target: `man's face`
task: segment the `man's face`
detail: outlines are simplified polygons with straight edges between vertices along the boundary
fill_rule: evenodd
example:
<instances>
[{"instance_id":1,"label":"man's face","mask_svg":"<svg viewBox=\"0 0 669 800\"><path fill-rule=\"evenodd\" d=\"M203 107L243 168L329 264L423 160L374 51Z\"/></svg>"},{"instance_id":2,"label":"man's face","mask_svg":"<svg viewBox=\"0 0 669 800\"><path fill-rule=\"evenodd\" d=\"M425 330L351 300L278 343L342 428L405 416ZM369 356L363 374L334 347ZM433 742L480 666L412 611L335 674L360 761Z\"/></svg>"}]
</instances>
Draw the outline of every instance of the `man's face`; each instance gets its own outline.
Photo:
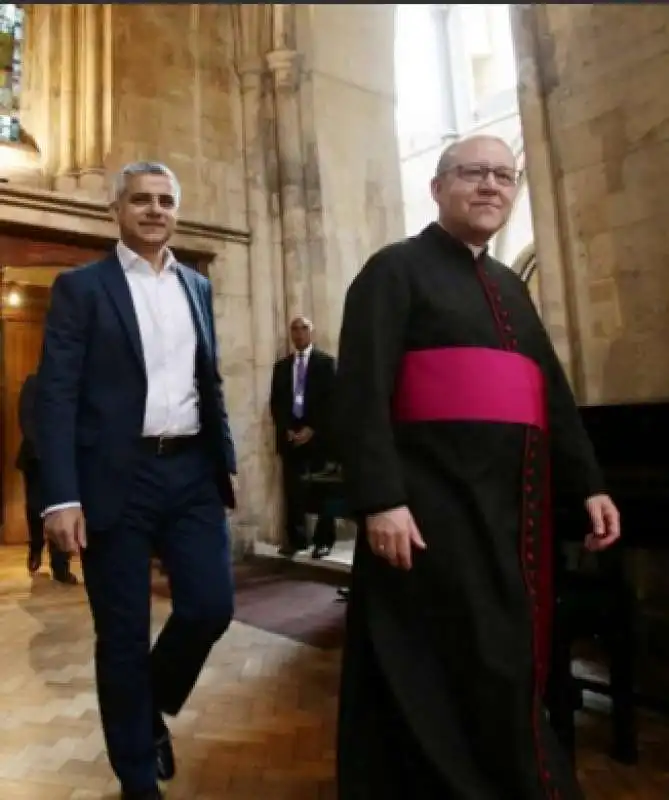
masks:
<instances>
[{"instance_id":1,"label":"man's face","mask_svg":"<svg viewBox=\"0 0 669 800\"><path fill-rule=\"evenodd\" d=\"M125 191L113 208L114 215L120 230L121 238L125 241L141 245L147 248L159 248L166 244L172 235L176 226L177 216L177 206L175 188L169 177L161 175L145 174L129 176L127 182Z\"/></svg>"},{"instance_id":2,"label":"man's face","mask_svg":"<svg viewBox=\"0 0 669 800\"><path fill-rule=\"evenodd\" d=\"M479 139L463 143L454 153L453 162L444 173L434 178L431 185L432 195L439 207L440 219L446 228L459 235L469 244L483 245L499 231L508 220L518 190L517 183L518 175L513 154L503 143L495 140Z\"/></svg>"},{"instance_id":3,"label":"man's face","mask_svg":"<svg viewBox=\"0 0 669 800\"><path fill-rule=\"evenodd\" d=\"M304 319L298 319L293 321L290 328L291 339L294 346L297 350L304 350L311 342L311 329Z\"/></svg>"}]
</instances>

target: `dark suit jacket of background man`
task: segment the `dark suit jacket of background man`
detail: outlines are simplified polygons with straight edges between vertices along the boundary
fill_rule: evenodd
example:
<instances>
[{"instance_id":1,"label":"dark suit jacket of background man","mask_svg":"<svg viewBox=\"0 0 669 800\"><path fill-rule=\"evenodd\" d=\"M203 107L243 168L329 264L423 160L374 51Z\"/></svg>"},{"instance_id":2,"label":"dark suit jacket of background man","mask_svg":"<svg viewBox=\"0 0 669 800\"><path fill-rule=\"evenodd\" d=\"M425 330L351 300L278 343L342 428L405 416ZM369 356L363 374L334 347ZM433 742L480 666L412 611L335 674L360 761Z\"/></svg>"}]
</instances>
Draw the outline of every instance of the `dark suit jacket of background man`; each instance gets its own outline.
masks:
<instances>
[{"instance_id":1,"label":"dark suit jacket of background man","mask_svg":"<svg viewBox=\"0 0 669 800\"><path fill-rule=\"evenodd\" d=\"M311 427L315 433L312 439L306 446L309 460L314 469L322 468L332 452L331 432L332 402L335 378L335 358L313 346L308 362L305 381L303 416L298 422L293 415L293 367L296 356L292 354L277 361L274 366L271 388L270 405L272 417L275 423L276 445L277 452L283 456L293 447L287 440L287 434L289 430L301 427Z\"/></svg>"},{"instance_id":2,"label":"dark suit jacket of background man","mask_svg":"<svg viewBox=\"0 0 669 800\"><path fill-rule=\"evenodd\" d=\"M41 360L37 398L37 439L43 470L43 502L45 507L78 500L82 505L89 529L107 529L115 523L122 512L134 462L139 451L144 419L147 383L139 328L126 278L115 253L98 262L61 273L52 286L52 298L66 294L66 302L53 302L46 323L45 349L50 348L50 358ZM190 304L197 335L196 365L201 433L215 463L218 490L223 504L233 509L235 502L230 475L236 473L234 446L222 395L209 281L190 268L178 264L178 275ZM68 308L68 319L54 310ZM71 403L74 396L78 397L78 404Z\"/></svg>"},{"instance_id":3,"label":"dark suit jacket of background man","mask_svg":"<svg viewBox=\"0 0 669 800\"><path fill-rule=\"evenodd\" d=\"M28 375L21 389L19 397L19 422L22 438L16 461L16 468L26 476L26 503L31 512L39 514L42 509L42 503L39 476L39 462L36 446L35 409L37 389L37 380L35 375Z\"/></svg>"}]
</instances>

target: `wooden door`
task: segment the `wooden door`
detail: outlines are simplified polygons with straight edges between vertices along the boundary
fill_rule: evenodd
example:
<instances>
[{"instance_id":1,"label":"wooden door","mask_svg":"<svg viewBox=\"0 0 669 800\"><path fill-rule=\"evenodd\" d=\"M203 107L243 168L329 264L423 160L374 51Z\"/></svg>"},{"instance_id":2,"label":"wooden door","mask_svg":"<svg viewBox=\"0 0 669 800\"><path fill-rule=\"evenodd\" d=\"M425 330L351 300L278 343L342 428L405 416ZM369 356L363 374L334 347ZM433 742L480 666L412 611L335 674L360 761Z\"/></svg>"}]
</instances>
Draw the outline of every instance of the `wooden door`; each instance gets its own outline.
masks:
<instances>
[{"instance_id":1,"label":"wooden door","mask_svg":"<svg viewBox=\"0 0 669 800\"><path fill-rule=\"evenodd\" d=\"M1 446L2 496L3 515L2 538L4 543L15 544L27 541L28 535L25 515L23 482L21 473L14 466L21 440L18 416L20 390L27 375L34 371L38 363L42 343L44 323L50 292L49 287L37 286L20 286L12 287L19 295L21 303L18 307L7 303L9 288L5 283L3 297L0 336L2 351L2 380L0 395L2 411L0 421L2 428L0 435Z\"/></svg>"}]
</instances>

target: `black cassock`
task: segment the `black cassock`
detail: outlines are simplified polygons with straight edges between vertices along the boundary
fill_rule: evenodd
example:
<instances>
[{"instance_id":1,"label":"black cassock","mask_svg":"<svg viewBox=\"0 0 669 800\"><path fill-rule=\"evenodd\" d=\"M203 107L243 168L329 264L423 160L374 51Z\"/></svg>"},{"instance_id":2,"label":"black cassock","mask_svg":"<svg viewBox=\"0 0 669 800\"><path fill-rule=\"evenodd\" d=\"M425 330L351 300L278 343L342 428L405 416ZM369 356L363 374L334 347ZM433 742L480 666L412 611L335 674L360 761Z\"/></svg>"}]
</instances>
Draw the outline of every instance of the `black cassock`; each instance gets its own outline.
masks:
<instances>
[{"instance_id":1,"label":"black cassock","mask_svg":"<svg viewBox=\"0 0 669 800\"><path fill-rule=\"evenodd\" d=\"M587 497L604 490L601 475L566 378L524 285L510 269L484 254L476 260L469 249L433 223L415 238L385 248L370 259L347 293L339 353L337 409L344 474L352 509L361 516L403 505L409 506L428 547L424 552L413 550L413 569L402 572L371 553L365 535L358 536L353 569L341 687L338 753L339 799L348 800L576 800L582 796L571 767L551 732L542 703L550 630L552 551L549 502L551 482Z\"/></svg>"}]
</instances>

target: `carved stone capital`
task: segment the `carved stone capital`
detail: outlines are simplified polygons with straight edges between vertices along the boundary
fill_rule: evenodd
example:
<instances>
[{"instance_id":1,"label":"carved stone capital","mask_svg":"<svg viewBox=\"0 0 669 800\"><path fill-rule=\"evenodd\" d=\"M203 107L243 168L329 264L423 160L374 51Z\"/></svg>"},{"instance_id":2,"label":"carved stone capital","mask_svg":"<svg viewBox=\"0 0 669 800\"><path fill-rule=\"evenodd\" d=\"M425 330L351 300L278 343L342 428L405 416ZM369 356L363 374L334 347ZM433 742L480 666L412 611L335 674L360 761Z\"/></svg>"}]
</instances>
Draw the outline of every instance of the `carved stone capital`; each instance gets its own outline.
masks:
<instances>
[{"instance_id":1,"label":"carved stone capital","mask_svg":"<svg viewBox=\"0 0 669 800\"><path fill-rule=\"evenodd\" d=\"M274 75L277 86L281 88L295 89L297 85L298 69L298 55L297 51L285 49L271 51L266 54L266 59L268 68Z\"/></svg>"}]
</instances>

